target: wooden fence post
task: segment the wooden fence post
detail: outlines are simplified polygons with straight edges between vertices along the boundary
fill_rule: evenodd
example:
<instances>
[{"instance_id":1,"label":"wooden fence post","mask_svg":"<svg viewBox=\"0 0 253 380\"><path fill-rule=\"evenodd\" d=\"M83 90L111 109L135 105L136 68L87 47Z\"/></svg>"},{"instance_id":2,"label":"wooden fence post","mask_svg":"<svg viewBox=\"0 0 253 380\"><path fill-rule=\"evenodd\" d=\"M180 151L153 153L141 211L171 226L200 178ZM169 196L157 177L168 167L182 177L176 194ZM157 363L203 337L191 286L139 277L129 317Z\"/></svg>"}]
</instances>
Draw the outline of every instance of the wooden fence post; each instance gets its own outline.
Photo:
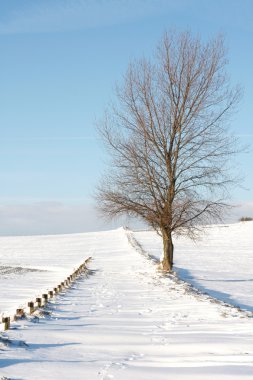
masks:
<instances>
[{"instance_id":1,"label":"wooden fence post","mask_svg":"<svg viewBox=\"0 0 253 380\"><path fill-rule=\"evenodd\" d=\"M48 294L42 294L42 298L44 302L44 306L47 302L48 300Z\"/></svg>"},{"instance_id":2,"label":"wooden fence post","mask_svg":"<svg viewBox=\"0 0 253 380\"><path fill-rule=\"evenodd\" d=\"M25 313L24 314L24 309L20 308L18 309L16 309L16 314L15 312L14 320L19 319L17 318L22 318L23 317Z\"/></svg>"},{"instance_id":3,"label":"wooden fence post","mask_svg":"<svg viewBox=\"0 0 253 380\"><path fill-rule=\"evenodd\" d=\"M4 331L8 330L10 327L10 317L2 317L2 322L4 325Z\"/></svg>"},{"instance_id":4,"label":"wooden fence post","mask_svg":"<svg viewBox=\"0 0 253 380\"><path fill-rule=\"evenodd\" d=\"M54 293L52 292L54 291L49 291L48 294L50 298L53 298Z\"/></svg>"},{"instance_id":5,"label":"wooden fence post","mask_svg":"<svg viewBox=\"0 0 253 380\"><path fill-rule=\"evenodd\" d=\"M42 305L42 299L40 298L36 298L36 302L38 307L41 307Z\"/></svg>"},{"instance_id":6,"label":"wooden fence post","mask_svg":"<svg viewBox=\"0 0 253 380\"><path fill-rule=\"evenodd\" d=\"M34 311L34 302L28 302L29 312L29 314L32 314Z\"/></svg>"},{"instance_id":7,"label":"wooden fence post","mask_svg":"<svg viewBox=\"0 0 253 380\"><path fill-rule=\"evenodd\" d=\"M75 280L77 276L78 276L86 270L86 263L92 259L90 256L87 260L76 269L74 271L65 281L60 283L57 287L53 288L53 290L49 291L48 290L48 294L42 294L42 298L38 297L36 299L37 306L40 307L42 306L42 300L45 305L50 297L51 298L56 294L62 291L64 287L67 287L71 285L71 282ZM13 318L15 320L18 318L22 318L25 314L25 313L24 309L20 308L15 310L17 311L16 312ZM2 317L2 322L4 325L4 330L8 330L10 327L10 317ZM35 310L35 305L33 301L29 301L27 305L28 305L30 316Z\"/></svg>"}]
</instances>

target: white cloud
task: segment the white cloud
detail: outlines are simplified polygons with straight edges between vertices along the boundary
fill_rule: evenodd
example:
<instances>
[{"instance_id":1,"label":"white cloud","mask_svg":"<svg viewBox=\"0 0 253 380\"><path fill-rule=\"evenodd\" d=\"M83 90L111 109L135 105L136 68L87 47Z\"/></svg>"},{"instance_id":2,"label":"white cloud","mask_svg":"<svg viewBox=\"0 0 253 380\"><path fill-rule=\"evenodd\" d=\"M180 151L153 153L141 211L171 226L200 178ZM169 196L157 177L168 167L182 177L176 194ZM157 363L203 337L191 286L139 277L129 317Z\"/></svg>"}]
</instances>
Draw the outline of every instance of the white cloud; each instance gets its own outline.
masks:
<instances>
[{"instance_id":1,"label":"white cloud","mask_svg":"<svg viewBox=\"0 0 253 380\"><path fill-rule=\"evenodd\" d=\"M47 141L71 141L90 140L97 140L98 138L99 137L91 136L23 136L21 137L11 136L9 137L3 137L2 136L1 141Z\"/></svg>"},{"instance_id":2,"label":"white cloud","mask_svg":"<svg viewBox=\"0 0 253 380\"><path fill-rule=\"evenodd\" d=\"M236 137L251 138L253 138L253 134L235 134Z\"/></svg>"},{"instance_id":3,"label":"white cloud","mask_svg":"<svg viewBox=\"0 0 253 380\"><path fill-rule=\"evenodd\" d=\"M136 223L126 222L126 219L121 219L114 222L109 222L102 219L93 205L80 203L51 202L43 201L45 202L21 203L12 203L0 205L0 235L30 235L53 234L75 233L82 232L89 232L105 230L117 228L123 225L128 224L136 226L141 225Z\"/></svg>"},{"instance_id":4,"label":"white cloud","mask_svg":"<svg viewBox=\"0 0 253 380\"><path fill-rule=\"evenodd\" d=\"M8 202L0 205L0 235L26 235L57 234L99 231L117 228L123 225L129 225L133 228L142 228L144 223L122 219L111 222L103 220L96 210L94 206L90 204L78 203L54 202L45 201L43 202L18 203ZM234 222L238 221L240 217L245 216L253 217L253 202L237 202L236 205L226 217L225 222Z\"/></svg>"},{"instance_id":5,"label":"white cloud","mask_svg":"<svg viewBox=\"0 0 253 380\"><path fill-rule=\"evenodd\" d=\"M107 25L111 25L152 15L155 13L162 13L164 9L179 8L188 3L184 0L176 2L173 0L114 0L57 0L53 2L48 1L30 3L29 6L23 4L8 13L6 17L0 22L0 33L5 34L21 33L44 32L57 32L62 31L77 30Z\"/></svg>"},{"instance_id":6,"label":"white cloud","mask_svg":"<svg viewBox=\"0 0 253 380\"><path fill-rule=\"evenodd\" d=\"M92 206L83 204L69 204L57 202L33 202L35 203L20 204L5 204L0 206L0 235L23 235L46 234L53 234L92 231L101 230L106 229L106 224L98 217L96 212Z\"/></svg>"},{"instance_id":7,"label":"white cloud","mask_svg":"<svg viewBox=\"0 0 253 380\"><path fill-rule=\"evenodd\" d=\"M227 220L232 222L237 221L242 217L252 217L253 219L253 201L237 201L239 202L234 202L235 207L233 208L228 216Z\"/></svg>"}]
</instances>

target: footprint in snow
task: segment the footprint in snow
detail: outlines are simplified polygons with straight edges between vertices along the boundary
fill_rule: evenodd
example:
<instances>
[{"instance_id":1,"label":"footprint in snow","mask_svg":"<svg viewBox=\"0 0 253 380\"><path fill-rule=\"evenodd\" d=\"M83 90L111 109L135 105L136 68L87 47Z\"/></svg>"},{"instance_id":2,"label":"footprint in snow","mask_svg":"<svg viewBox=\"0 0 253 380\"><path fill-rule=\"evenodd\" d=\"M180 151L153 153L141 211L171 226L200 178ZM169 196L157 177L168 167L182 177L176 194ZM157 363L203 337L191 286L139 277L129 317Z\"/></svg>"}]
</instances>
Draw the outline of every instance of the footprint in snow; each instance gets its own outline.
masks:
<instances>
[{"instance_id":1,"label":"footprint in snow","mask_svg":"<svg viewBox=\"0 0 253 380\"><path fill-rule=\"evenodd\" d=\"M113 379L114 377L113 375L108 373L108 371L113 364L112 362L108 364L104 366L104 367L100 372L99 370L98 374L101 380L106 380Z\"/></svg>"},{"instance_id":2,"label":"footprint in snow","mask_svg":"<svg viewBox=\"0 0 253 380\"><path fill-rule=\"evenodd\" d=\"M145 355L141 353L137 353L139 354L132 354L121 361L113 362L108 363L110 364L105 365L103 369L97 373L100 377L100 380L109 380L114 378L114 375L108 372L111 370L118 371L126 369L129 364L126 363L129 362L140 359L141 358Z\"/></svg>"},{"instance_id":3,"label":"footprint in snow","mask_svg":"<svg viewBox=\"0 0 253 380\"><path fill-rule=\"evenodd\" d=\"M164 345L168 345L168 341L165 337L159 336L155 336L151 338L152 343L156 343Z\"/></svg>"}]
</instances>

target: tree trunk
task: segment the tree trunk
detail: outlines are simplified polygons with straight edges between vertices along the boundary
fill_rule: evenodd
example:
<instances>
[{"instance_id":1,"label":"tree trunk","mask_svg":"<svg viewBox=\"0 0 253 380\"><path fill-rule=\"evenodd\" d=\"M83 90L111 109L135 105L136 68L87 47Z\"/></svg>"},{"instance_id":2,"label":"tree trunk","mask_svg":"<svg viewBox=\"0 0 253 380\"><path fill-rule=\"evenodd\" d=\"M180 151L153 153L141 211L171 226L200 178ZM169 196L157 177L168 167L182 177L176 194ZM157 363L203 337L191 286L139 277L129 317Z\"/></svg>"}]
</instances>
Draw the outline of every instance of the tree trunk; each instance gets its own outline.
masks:
<instances>
[{"instance_id":1,"label":"tree trunk","mask_svg":"<svg viewBox=\"0 0 253 380\"><path fill-rule=\"evenodd\" d=\"M163 270L167 271L171 271L173 266L173 255L174 247L173 245L171 232L162 232L163 240L163 245L164 253L162 263Z\"/></svg>"}]
</instances>

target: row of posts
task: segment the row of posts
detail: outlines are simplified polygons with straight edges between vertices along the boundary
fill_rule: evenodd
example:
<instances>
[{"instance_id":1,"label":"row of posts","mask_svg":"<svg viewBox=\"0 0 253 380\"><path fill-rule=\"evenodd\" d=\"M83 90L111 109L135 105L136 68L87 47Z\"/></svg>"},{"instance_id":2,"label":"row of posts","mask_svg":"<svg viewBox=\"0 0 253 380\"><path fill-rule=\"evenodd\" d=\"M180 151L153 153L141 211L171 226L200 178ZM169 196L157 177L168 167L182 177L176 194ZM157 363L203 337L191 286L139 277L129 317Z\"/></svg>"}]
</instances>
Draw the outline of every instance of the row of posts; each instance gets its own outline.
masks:
<instances>
[{"instance_id":1,"label":"row of posts","mask_svg":"<svg viewBox=\"0 0 253 380\"><path fill-rule=\"evenodd\" d=\"M16 314L11 318L9 315L8 317L2 316L2 322L4 326L4 331L9 330L11 321L15 321L25 316L28 307L28 312L30 315L33 314L36 309L45 306L48 301L66 288L70 287L73 282L78 277L87 270L86 264L91 260L90 256L85 262L78 267L75 271L56 287L46 293L42 294L42 296L36 298L35 302L33 301L28 302L27 308L23 308L16 309Z\"/></svg>"}]
</instances>

